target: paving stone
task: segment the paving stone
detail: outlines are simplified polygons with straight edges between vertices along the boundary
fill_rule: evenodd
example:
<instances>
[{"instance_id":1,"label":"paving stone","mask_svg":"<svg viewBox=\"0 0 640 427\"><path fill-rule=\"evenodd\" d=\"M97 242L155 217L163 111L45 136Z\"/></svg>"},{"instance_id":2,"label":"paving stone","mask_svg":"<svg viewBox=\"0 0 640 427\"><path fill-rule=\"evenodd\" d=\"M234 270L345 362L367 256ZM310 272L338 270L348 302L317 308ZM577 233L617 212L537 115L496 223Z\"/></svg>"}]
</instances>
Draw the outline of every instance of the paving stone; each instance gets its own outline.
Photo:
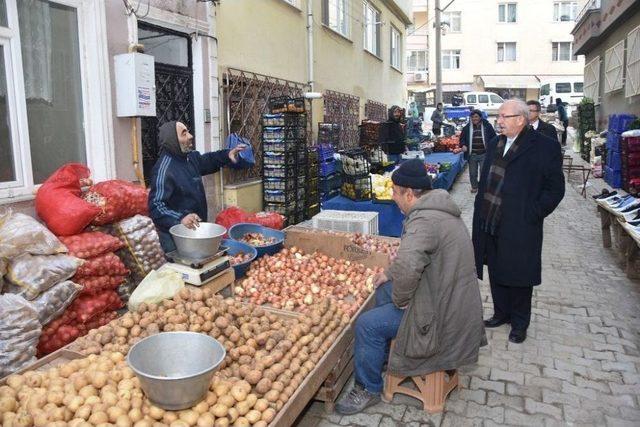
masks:
<instances>
[{"instance_id":1,"label":"paving stone","mask_svg":"<svg viewBox=\"0 0 640 427\"><path fill-rule=\"evenodd\" d=\"M456 414L450 413L446 413L443 418L441 426L444 427L479 427L483 426L483 419L471 418L463 417ZM486 422L484 425L486 426Z\"/></svg>"},{"instance_id":2,"label":"paving stone","mask_svg":"<svg viewBox=\"0 0 640 427\"><path fill-rule=\"evenodd\" d=\"M503 407L490 407L486 405L480 405L474 402L469 402L467 409L467 417L474 417L487 418L492 420L498 423L504 422L504 411L505 411Z\"/></svg>"},{"instance_id":3,"label":"paving stone","mask_svg":"<svg viewBox=\"0 0 640 427\"><path fill-rule=\"evenodd\" d=\"M605 371L614 371L629 372L633 372L631 373L637 372L635 364L630 362L602 362L602 369Z\"/></svg>"},{"instance_id":4,"label":"paving stone","mask_svg":"<svg viewBox=\"0 0 640 427\"><path fill-rule=\"evenodd\" d=\"M377 426L380 422L382 418L382 415L376 414L358 413L358 414L343 416L340 421L340 425L349 426L355 425L370 426Z\"/></svg>"},{"instance_id":5,"label":"paving stone","mask_svg":"<svg viewBox=\"0 0 640 427\"><path fill-rule=\"evenodd\" d=\"M575 382L576 386L585 388L591 388L599 391L605 393L611 393L611 388L608 383L604 382L590 380L576 375Z\"/></svg>"},{"instance_id":6,"label":"paving stone","mask_svg":"<svg viewBox=\"0 0 640 427\"><path fill-rule=\"evenodd\" d=\"M505 390L505 383L498 381L488 381L484 380L475 377L471 379L470 388L473 389L477 389L492 390L498 393L504 394Z\"/></svg>"},{"instance_id":7,"label":"paving stone","mask_svg":"<svg viewBox=\"0 0 640 427\"><path fill-rule=\"evenodd\" d=\"M542 415L538 414L534 415L517 411L507 408L504 414L504 421L507 425L524 426L542 426L548 418Z\"/></svg>"},{"instance_id":8,"label":"paving stone","mask_svg":"<svg viewBox=\"0 0 640 427\"><path fill-rule=\"evenodd\" d=\"M574 375L573 371L567 371L549 368L543 368L543 377L554 378L569 381L573 381Z\"/></svg>"},{"instance_id":9,"label":"paving stone","mask_svg":"<svg viewBox=\"0 0 640 427\"><path fill-rule=\"evenodd\" d=\"M524 407L524 398L519 396L510 396L493 392L487 392L487 406L500 406L509 407L518 410L522 410Z\"/></svg>"},{"instance_id":10,"label":"paving stone","mask_svg":"<svg viewBox=\"0 0 640 427\"><path fill-rule=\"evenodd\" d=\"M601 360L614 361L615 359L614 353L610 351L593 351L586 349L584 349L584 357L588 359Z\"/></svg>"},{"instance_id":11,"label":"paving stone","mask_svg":"<svg viewBox=\"0 0 640 427\"><path fill-rule=\"evenodd\" d=\"M568 393L576 395L590 399L595 400L597 396L597 392L593 389L578 387L573 385L565 381L562 385L562 393Z\"/></svg>"},{"instance_id":12,"label":"paving stone","mask_svg":"<svg viewBox=\"0 0 640 427\"><path fill-rule=\"evenodd\" d=\"M571 361L565 360L556 359L555 362L556 369L563 371L572 371L581 375L586 375L587 371L586 367L575 363Z\"/></svg>"},{"instance_id":13,"label":"paving stone","mask_svg":"<svg viewBox=\"0 0 640 427\"><path fill-rule=\"evenodd\" d=\"M559 420L562 418L562 410L559 408L550 404L538 402L526 397L525 402L525 411L531 414L538 414L547 415Z\"/></svg>"},{"instance_id":14,"label":"paving stone","mask_svg":"<svg viewBox=\"0 0 640 427\"><path fill-rule=\"evenodd\" d=\"M579 407L581 403L581 399L579 396L567 393L561 393L546 389L542 389L542 400L544 403L555 404L565 404L574 406Z\"/></svg>"},{"instance_id":15,"label":"paving stone","mask_svg":"<svg viewBox=\"0 0 640 427\"><path fill-rule=\"evenodd\" d=\"M509 381L520 385L524 385L524 374L519 372L512 372L506 371L499 369L493 368L491 370L490 379L494 381Z\"/></svg>"},{"instance_id":16,"label":"paving stone","mask_svg":"<svg viewBox=\"0 0 640 427\"><path fill-rule=\"evenodd\" d=\"M453 395L453 398L446 399L445 406L445 412L451 412L455 413L459 415L465 415L467 408L467 402L463 400L457 399Z\"/></svg>"},{"instance_id":17,"label":"paving stone","mask_svg":"<svg viewBox=\"0 0 640 427\"><path fill-rule=\"evenodd\" d=\"M529 385L536 386L546 389L560 391L562 386L562 379L544 377L536 376L528 374L525 374L525 385Z\"/></svg>"},{"instance_id":18,"label":"paving stone","mask_svg":"<svg viewBox=\"0 0 640 427\"><path fill-rule=\"evenodd\" d=\"M511 383L507 383L506 392L507 395L512 396L530 397L539 401L542 399L542 390L540 387L530 386L522 386L515 384Z\"/></svg>"},{"instance_id":19,"label":"paving stone","mask_svg":"<svg viewBox=\"0 0 640 427\"><path fill-rule=\"evenodd\" d=\"M431 414L421 409L423 408L408 407L402 418L393 418L396 420L400 420L406 423L413 422L424 423L434 425L440 425L442 418L442 413Z\"/></svg>"},{"instance_id":20,"label":"paving stone","mask_svg":"<svg viewBox=\"0 0 640 427\"><path fill-rule=\"evenodd\" d=\"M458 398L462 400L469 401L473 401L477 403L482 404L486 403L486 392L483 390L479 390L463 389L458 392Z\"/></svg>"},{"instance_id":21,"label":"paving stone","mask_svg":"<svg viewBox=\"0 0 640 427\"><path fill-rule=\"evenodd\" d=\"M371 414L376 414L387 415L395 419L402 419L404 414L407 409L407 406L397 403L389 403L381 402L366 409L365 412Z\"/></svg>"},{"instance_id":22,"label":"paving stone","mask_svg":"<svg viewBox=\"0 0 640 427\"><path fill-rule=\"evenodd\" d=\"M638 425L638 421L631 421L618 418L611 417L609 416L605 416L605 421L607 426L616 427L637 427Z\"/></svg>"}]
</instances>

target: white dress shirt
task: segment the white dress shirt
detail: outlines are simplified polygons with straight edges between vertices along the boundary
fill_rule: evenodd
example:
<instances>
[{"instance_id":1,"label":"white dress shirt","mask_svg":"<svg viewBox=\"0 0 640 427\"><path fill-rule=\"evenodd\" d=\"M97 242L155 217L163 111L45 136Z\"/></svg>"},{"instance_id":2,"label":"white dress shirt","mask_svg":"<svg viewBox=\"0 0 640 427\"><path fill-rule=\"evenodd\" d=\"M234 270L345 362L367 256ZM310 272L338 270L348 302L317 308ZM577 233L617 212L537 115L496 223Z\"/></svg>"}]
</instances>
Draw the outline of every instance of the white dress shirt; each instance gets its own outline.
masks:
<instances>
[{"instance_id":1,"label":"white dress shirt","mask_svg":"<svg viewBox=\"0 0 640 427\"><path fill-rule=\"evenodd\" d=\"M539 125L539 119L537 120L530 125L532 126L534 130L537 130Z\"/></svg>"},{"instance_id":2,"label":"white dress shirt","mask_svg":"<svg viewBox=\"0 0 640 427\"><path fill-rule=\"evenodd\" d=\"M516 138L507 138L506 141L503 156L505 156L512 145Z\"/></svg>"}]
</instances>

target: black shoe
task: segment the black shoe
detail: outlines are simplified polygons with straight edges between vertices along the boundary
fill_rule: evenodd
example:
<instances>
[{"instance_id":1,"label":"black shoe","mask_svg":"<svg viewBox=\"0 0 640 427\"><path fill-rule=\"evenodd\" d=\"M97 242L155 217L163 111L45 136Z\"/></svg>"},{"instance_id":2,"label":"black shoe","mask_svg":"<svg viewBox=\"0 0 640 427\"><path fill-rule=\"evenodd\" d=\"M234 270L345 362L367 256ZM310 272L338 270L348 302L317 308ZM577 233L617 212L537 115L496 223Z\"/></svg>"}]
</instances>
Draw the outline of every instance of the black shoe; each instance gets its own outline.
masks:
<instances>
[{"instance_id":1,"label":"black shoe","mask_svg":"<svg viewBox=\"0 0 640 427\"><path fill-rule=\"evenodd\" d=\"M524 330L512 329L509 335L509 341L513 342L518 344L524 342L526 338L526 329Z\"/></svg>"},{"instance_id":2,"label":"black shoe","mask_svg":"<svg viewBox=\"0 0 640 427\"><path fill-rule=\"evenodd\" d=\"M342 415L352 415L361 412L368 407L379 403L381 400L380 394L376 394L370 393L360 386L356 384L353 389L338 402L335 407L336 412Z\"/></svg>"},{"instance_id":3,"label":"black shoe","mask_svg":"<svg viewBox=\"0 0 640 427\"><path fill-rule=\"evenodd\" d=\"M617 191L614 191L610 192L606 189L603 189L601 193L597 195L591 196L595 199L602 199L606 198L611 197L617 194Z\"/></svg>"},{"instance_id":4,"label":"black shoe","mask_svg":"<svg viewBox=\"0 0 640 427\"><path fill-rule=\"evenodd\" d=\"M495 316L483 321L486 328L495 328L505 324L510 323L510 319L502 319L496 318Z\"/></svg>"}]
</instances>

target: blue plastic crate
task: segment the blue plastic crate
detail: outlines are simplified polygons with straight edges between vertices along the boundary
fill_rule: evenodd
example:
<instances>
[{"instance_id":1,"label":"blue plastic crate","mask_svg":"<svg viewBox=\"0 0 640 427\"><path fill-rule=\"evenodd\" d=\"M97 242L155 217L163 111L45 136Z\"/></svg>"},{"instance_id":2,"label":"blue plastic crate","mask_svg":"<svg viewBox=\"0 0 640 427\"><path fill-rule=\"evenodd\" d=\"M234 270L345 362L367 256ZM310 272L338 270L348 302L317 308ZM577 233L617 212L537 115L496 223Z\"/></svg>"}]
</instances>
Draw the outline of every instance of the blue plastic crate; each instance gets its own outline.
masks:
<instances>
[{"instance_id":1,"label":"blue plastic crate","mask_svg":"<svg viewBox=\"0 0 640 427\"><path fill-rule=\"evenodd\" d=\"M607 153L606 162L606 166L615 171L621 171L622 163L621 159L621 155L619 151L609 150Z\"/></svg>"},{"instance_id":2,"label":"blue plastic crate","mask_svg":"<svg viewBox=\"0 0 640 427\"><path fill-rule=\"evenodd\" d=\"M609 117L609 123L608 130L616 132L621 133L627 130L629 126L637 117L631 114L611 114Z\"/></svg>"},{"instance_id":3,"label":"blue plastic crate","mask_svg":"<svg viewBox=\"0 0 640 427\"><path fill-rule=\"evenodd\" d=\"M325 162L321 162L319 165L319 174L321 177L325 177L330 175L336 172L336 164L335 160L330 160L332 161Z\"/></svg>"},{"instance_id":4,"label":"blue plastic crate","mask_svg":"<svg viewBox=\"0 0 640 427\"><path fill-rule=\"evenodd\" d=\"M610 168L606 166L603 168L604 174L604 180L613 188L621 188L622 184L622 175L620 171L615 171Z\"/></svg>"},{"instance_id":5,"label":"blue plastic crate","mask_svg":"<svg viewBox=\"0 0 640 427\"><path fill-rule=\"evenodd\" d=\"M614 131L609 130L607 133L606 146L607 150L610 151L621 151L620 143L621 143L621 134Z\"/></svg>"},{"instance_id":6,"label":"blue plastic crate","mask_svg":"<svg viewBox=\"0 0 640 427\"><path fill-rule=\"evenodd\" d=\"M319 184L320 191L323 193L326 193L336 189L340 188L342 181L341 175L338 172L333 174L329 175L320 179Z\"/></svg>"},{"instance_id":7,"label":"blue plastic crate","mask_svg":"<svg viewBox=\"0 0 640 427\"><path fill-rule=\"evenodd\" d=\"M318 146L317 144L318 161L320 162L324 162L332 160L334 157L335 152L334 148L330 145L326 144L319 144Z\"/></svg>"}]
</instances>

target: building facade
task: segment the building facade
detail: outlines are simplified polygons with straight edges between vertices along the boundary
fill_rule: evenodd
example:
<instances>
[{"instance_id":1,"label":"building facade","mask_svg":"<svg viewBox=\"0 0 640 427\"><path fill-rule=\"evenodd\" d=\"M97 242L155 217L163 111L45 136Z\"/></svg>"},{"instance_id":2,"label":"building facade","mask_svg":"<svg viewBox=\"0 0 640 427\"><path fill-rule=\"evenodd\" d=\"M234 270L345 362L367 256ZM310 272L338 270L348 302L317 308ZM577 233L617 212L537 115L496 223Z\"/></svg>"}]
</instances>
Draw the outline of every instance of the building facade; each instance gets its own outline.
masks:
<instances>
[{"instance_id":1,"label":"building facade","mask_svg":"<svg viewBox=\"0 0 640 427\"><path fill-rule=\"evenodd\" d=\"M495 92L505 97L517 97L525 99L537 99L541 82L559 78L580 77L584 66L583 58L577 55L573 46L571 32L581 1L567 1L545 0L536 1L468 0L457 0L451 3L441 0L442 14L442 66L443 98L448 103L454 93L475 90L485 90ZM433 24L434 2L429 0L427 25L429 41L433 47L435 29ZM429 49L430 86L435 85L435 49Z\"/></svg>"},{"instance_id":2,"label":"building facade","mask_svg":"<svg viewBox=\"0 0 640 427\"><path fill-rule=\"evenodd\" d=\"M606 129L609 114L629 113L640 116L640 2L632 0L613 1L609 0L588 1L579 15L576 24L572 32L576 49L579 54L585 55L584 81L585 87L585 96L594 100L596 107L596 117L598 130Z\"/></svg>"},{"instance_id":3,"label":"building facade","mask_svg":"<svg viewBox=\"0 0 640 427\"><path fill-rule=\"evenodd\" d=\"M428 27L431 23L428 22L428 0L413 0L412 9L413 25L407 29L406 58L406 63L405 76L407 87L408 98L409 102L415 102L417 108L419 112L424 112L426 106L433 105L434 101L433 96L434 92L430 90L430 78L435 76L430 75L429 64L429 31Z\"/></svg>"}]
</instances>

